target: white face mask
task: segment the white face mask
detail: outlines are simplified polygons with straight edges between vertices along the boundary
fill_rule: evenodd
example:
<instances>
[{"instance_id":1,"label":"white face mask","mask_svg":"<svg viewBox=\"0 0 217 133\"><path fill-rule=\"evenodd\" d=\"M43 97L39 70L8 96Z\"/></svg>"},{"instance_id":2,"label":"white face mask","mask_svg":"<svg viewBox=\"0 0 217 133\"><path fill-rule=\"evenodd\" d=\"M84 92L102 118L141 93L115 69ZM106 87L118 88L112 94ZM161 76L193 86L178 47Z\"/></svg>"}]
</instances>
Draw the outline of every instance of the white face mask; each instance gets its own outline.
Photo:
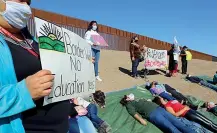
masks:
<instances>
[{"instance_id":1,"label":"white face mask","mask_svg":"<svg viewBox=\"0 0 217 133\"><path fill-rule=\"evenodd\" d=\"M3 17L9 24L18 29L22 29L26 27L27 25L27 23L30 18L32 14L30 6L16 2L10 1L6 1L6 10L2 13L1 14Z\"/></svg>"},{"instance_id":2,"label":"white face mask","mask_svg":"<svg viewBox=\"0 0 217 133\"><path fill-rule=\"evenodd\" d=\"M132 94L127 95L127 99L125 100L129 101L133 101L135 98L134 94L130 93Z\"/></svg>"},{"instance_id":3,"label":"white face mask","mask_svg":"<svg viewBox=\"0 0 217 133\"><path fill-rule=\"evenodd\" d=\"M96 31L97 27L95 24L93 27L92 25L92 30Z\"/></svg>"}]
</instances>

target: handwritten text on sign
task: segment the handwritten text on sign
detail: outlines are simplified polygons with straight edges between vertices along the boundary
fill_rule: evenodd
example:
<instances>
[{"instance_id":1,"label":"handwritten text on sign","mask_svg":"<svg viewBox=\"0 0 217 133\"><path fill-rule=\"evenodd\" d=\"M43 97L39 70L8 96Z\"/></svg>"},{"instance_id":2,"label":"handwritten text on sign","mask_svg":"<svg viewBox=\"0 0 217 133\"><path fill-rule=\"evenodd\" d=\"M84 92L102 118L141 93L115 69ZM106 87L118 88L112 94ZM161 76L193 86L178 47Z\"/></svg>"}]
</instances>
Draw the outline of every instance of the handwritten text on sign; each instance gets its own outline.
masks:
<instances>
[{"instance_id":1,"label":"handwritten text on sign","mask_svg":"<svg viewBox=\"0 0 217 133\"><path fill-rule=\"evenodd\" d=\"M91 61L92 56L91 53L91 46L82 38L76 34L68 30L38 18L35 18L37 35L39 40L40 48L40 54L42 66L43 70L44 69L50 70L55 76L54 85L52 89L52 93L48 96L44 98L44 105L69 99L80 96L87 95L91 93L95 92L95 78L93 64Z\"/></svg>"},{"instance_id":2,"label":"handwritten text on sign","mask_svg":"<svg viewBox=\"0 0 217 133\"><path fill-rule=\"evenodd\" d=\"M165 50L159 50L148 48L147 49L145 56L145 68L148 69L156 69L165 68L165 67L167 64L167 51Z\"/></svg>"}]
</instances>

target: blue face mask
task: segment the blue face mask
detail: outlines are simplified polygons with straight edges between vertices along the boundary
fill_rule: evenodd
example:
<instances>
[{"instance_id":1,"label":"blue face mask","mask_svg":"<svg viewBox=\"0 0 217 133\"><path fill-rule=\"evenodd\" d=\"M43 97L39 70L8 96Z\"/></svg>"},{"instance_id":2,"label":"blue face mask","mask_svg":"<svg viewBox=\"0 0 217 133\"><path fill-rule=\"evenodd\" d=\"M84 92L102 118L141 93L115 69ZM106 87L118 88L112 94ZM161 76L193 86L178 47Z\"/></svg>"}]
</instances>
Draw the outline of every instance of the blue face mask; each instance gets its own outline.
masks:
<instances>
[{"instance_id":1,"label":"blue face mask","mask_svg":"<svg viewBox=\"0 0 217 133\"><path fill-rule=\"evenodd\" d=\"M92 25L92 30L96 31L97 27L95 24L93 27Z\"/></svg>"},{"instance_id":2,"label":"blue face mask","mask_svg":"<svg viewBox=\"0 0 217 133\"><path fill-rule=\"evenodd\" d=\"M6 10L0 14L3 16L3 17L9 24L18 29L22 29L26 27L27 25L27 23L30 18L32 14L31 9L28 5L12 1L6 1Z\"/></svg>"}]
</instances>

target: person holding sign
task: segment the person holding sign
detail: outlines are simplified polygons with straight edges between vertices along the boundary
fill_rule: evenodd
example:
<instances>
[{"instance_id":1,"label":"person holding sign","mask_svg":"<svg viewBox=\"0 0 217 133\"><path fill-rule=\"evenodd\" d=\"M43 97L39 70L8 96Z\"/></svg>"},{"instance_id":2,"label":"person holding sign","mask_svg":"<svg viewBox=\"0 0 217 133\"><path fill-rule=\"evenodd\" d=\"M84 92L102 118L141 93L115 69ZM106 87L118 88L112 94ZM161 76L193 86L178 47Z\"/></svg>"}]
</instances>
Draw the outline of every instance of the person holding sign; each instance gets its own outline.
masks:
<instances>
[{"instance_id":1,"label":"person holding sign","mask_svg":"<svg viewBox=\"0 0 217 133\"><path fill-rule=\"evenodd\" d=\"M69 101L65 101L48 105L49 106L43 106L44 96L48 96L50 94L52 85L53 85L54 75L48 70L42 70L41 64L39 56L39 49L37 41L33 38L26 27L30 17L31 17L31 10L30 6L31 0L13 1L9 1L3 2L0 0L0 12L2 12L0 19L0 22L5 22L0 24L0 52L1 50L0 59L0 107L1 105L0 114L0 132L3 133L51 133L49 132L67 133L69 128L68 121L68 116L70 113L70 109L71 109Z\"/></svg>"},{"instance_id":2,"label":"person holding sign","mask_svg":"<svg viewBox=\"0 0 217 133\"><path fill-rule=\"evenodd\" d=\"M143 51L145 47L141 47L138 43L138 37L136 36L134 36L131 41L130 46L130 55L132 63L132 77L137 78L138 78L138 73L137 69L139 65L139 63L143 61L144 59L142 56L142 51Z\"/></svg>"},{"instance_id":3,"label":"person holding sign","mask_svg":"<svg viewBox=\"0 0 217 133\"><path fill-rule=\"evenodd\" d=\"M182 66L182 74L187 74L187 66L188 64L186 50L187 52L187 48L185 45L182 49L180 56L181 56Z\"/></svg>"},{"instance_id":4,"label":"person holding sign","mask_svg":"<svg viewBox=\"0 0 217 133\"><path fill-rule=\"evenodd\" d=\"M98 42L94 42L92 38L92 36L96 36L95 35L99 36L98 30L97 23L96 21L91 21L86 31L85 36L86 37L84 37L87 42L91 45L92 49L92 55L94 58L94 68L95 72L96 80L101 81L103 80L99 77L99 73L98 71L99 67L100 51L100 43Z\"/></svg>"},{"instance_id":5,"label":"person holding sign","mask_svg":"<svg viewBox=\"0 0 217 133\"><path fill-rule=\"evenodd\" d=\"M175 76L176 72L177 74L178 63L178 59L176 58L180 57L177 55L179 54L173 51L177 51L175 49L175 45L174 44L170 47L172 48L168 51L169 61L169 76Z\"/></svg>"}]
</instances>

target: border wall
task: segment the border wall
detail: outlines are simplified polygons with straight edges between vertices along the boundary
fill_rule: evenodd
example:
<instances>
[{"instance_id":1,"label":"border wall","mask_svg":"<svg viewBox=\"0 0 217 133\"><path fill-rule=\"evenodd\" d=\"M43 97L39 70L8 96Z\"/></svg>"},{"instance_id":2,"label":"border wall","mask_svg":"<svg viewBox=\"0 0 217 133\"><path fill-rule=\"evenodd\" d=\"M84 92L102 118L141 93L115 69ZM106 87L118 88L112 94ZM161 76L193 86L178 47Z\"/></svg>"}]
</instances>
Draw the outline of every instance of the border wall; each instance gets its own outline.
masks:
<instances>
[{"instance_id":1,"label":"border wall","mask_svg":"<svg viewBox=\"0 0 217 133\"><path fill-rule=\"evenodd\" d=\"M110 46L103 49L122 51L129 51L129 46L130 40L133 36L137 35L139 38L139 44L144 44L148 47L156 49L162 49L169 50L171 46L171 44L167 42L164 42L159 40L144 36L129 32L121 30L107 26L99 24L98 26L100 34L105 38L109 45ZM90 22L86 21L66 16L41 10L35 9L33 7L32 12L34 17L35 16L46 20L61 26L83 37L85 33L85 31L89 23ZM193 50L191 50L194 59L198 59L217 62L217 57L200 52ZM29 26L30 31L34 36L35 34L35 28L33 19L31 19L28 24Z\"/></svg>"}]
</instances>

